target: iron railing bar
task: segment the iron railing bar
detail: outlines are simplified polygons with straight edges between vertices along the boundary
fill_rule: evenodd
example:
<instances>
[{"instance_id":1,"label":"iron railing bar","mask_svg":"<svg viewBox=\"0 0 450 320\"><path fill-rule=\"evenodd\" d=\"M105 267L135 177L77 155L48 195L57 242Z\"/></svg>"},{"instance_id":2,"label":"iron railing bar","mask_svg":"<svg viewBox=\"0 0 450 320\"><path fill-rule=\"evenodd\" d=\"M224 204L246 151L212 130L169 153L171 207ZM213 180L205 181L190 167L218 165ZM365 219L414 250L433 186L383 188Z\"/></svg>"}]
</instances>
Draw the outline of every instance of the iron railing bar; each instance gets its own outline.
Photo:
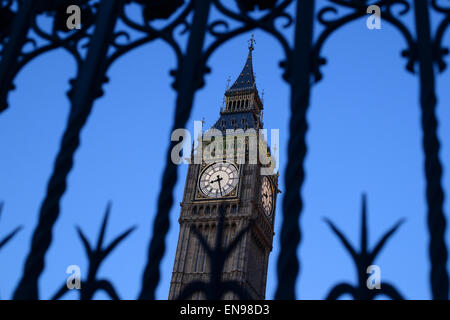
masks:
<instances>
[{"instance_id":1,"label":"iron railing bar","mask_svg":"<svg viewBox=\"0 0 450 320\"><path fill-rule=\"evenodd\" d=\"M275 299L296 299L295 289L299 268L299 263L297 255L297 248L301 239L299 220L303 205L300 194L305 175L303 166L307 148L306 143L307 122L306 115L310 101L311 58L313 35L314 13L314 0L309 1L297 1L295 44L288 61L287 68L288 79L291 89L291 96L290 107L291 111L290 128L288 147L288 161L285 174L286 193L283 200L282 211L283 222L280 232L280 252L277 263L278 286L275 295Z\"/></svg>"},{"instance_id":2,"label":"iron railing bar","mask_svg":"<svg viewBox=\"0 0 450 320\"><path fill-rule=\"evenodd\" d=\"M90 113L95 99L99 95L106 71L107 52L113 35L121 0L101 0L96 26L86 59L80 68L71 97L71 108L68 122L55 163L52 175L49 181L45 198L41 206L38 224L34 232L30 251L27 257L22 277L19 284L14 293L14 299L38 299L38 279L44 268L44 258L52 240L52 231L60 212L60 201L67 187L67 177L72 168L74 155L80 143L80 135Z\"/></svg>"},{"instance_id":3,"label":"iron railing bar","mask_svg":"<svg viewBox=\"0 0 450 320\"><path fill-rule=\"evenodd\" d=\"M181 66L178 72L176 82L178 95L177 93L175 116L173 130L184 127L190 115L195 92L201 85L204 69L202 55L210 8L211 4L211 0L194 0L194 15L192 24L186 53L181 62ZM142 287L139 295L139 299L155 299L155 291L160 279L160 264L165 251L165 241L170 225L169 214L173 204L173 194L177 179L177 166L171 161L171 151L177 142L171 142L167 151L166 164L162 179L161 188L158 199L158 206L157 211L153 225L153 232L149 248L147 264L144 271Z\"/></svg>"},{"instance_id":4,"label":"iron railing bar","mask_svg":"<svg viewBox=\"0 0 450 320\"><path fill-rule=\"evenodd\" d=\"M431 262L431 270L430 279L433 299L439 299L448 300L449 296L449 277L446 269L447 259L447 250L445 240L446 221L443 207L444 197L444 193L442 185L442 165L439 156L440 143L437 134L438 120L437 122L436 111L437 100L435 90L434 55L431 37L429 10L427 0L414 0L415 21L418 44L418 52L420 72L420 98L423 135L423 145L425 156L426 191L427 205L427 213L428 229L430 238L429 249L429 254Z\"/></svg>"}]
</instances>

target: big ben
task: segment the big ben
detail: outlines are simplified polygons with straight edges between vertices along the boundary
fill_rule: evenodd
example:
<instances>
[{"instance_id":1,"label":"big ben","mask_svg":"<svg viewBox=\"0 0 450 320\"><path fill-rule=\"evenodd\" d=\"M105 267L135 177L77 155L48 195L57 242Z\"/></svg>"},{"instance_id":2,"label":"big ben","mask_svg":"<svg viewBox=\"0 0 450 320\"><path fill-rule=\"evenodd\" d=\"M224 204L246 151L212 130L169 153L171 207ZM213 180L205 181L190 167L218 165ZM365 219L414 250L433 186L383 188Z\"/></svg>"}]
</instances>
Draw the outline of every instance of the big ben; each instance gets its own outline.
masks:
<instances>
[{"instance_id":1,"label":"big ben","mask_svg":"<svg viewBox=\"0 0 450 320\"><path fill-rule=\"evenodd\" d=\"M244 67L235 81L225 92L225 103L216 122L210 131L222 134L224 140L215 139L215 147L211 149L213 139L203 139L192 155L187 174L183 198L179 217L180 229L169 294L169 299L176 299L187 285L194 281L208 281L210 277L210 261L197 236L192 231L193 224L208 242L213 245L218 225L219 207L223 205L225 218L222 243L225 247L236 235L252 221L251 227L225 261L222 270L222 280L234 280L246 291L251 299L265 299L267 273L269 256L272 249L274 230L275 209L278 190L278 174L275 170L275 163L264 137L260 132L263 128L262 114L264 106L256 86L252 57L255 42L251 39L249 46L249 51ZM235 293L228 292L221 299L230 300L239 299ZM196 293L190 299L206 299L202 293Z\"/></svg>"}]
</instances>

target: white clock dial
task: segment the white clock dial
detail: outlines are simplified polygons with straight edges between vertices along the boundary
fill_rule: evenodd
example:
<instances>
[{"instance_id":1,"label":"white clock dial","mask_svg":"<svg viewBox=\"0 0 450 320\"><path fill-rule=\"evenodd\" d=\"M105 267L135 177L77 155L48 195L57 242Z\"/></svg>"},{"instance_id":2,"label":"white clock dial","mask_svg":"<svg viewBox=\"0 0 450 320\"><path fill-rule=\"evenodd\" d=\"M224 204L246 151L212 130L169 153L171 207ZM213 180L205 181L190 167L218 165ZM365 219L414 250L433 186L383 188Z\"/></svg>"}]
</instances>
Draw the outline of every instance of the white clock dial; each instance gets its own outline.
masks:
<instances>
[{"instance_id":1,"label":"white clock dial","mask_svg":"<svg viewBox=\"0 0 450 320\"><path fill-rule=\"evenodd\" d=\"M199 183L199 187L201 192L207 197L216 198L225 196L231 193L233 189L237 186L238 182L238 171L235 165L229 162L218 162L209 166L204 170L200 176Z\"/></svg>"},{"instance_id":2,"label":"white clock dial","mask_svg":"<svg viewBox=\"0 0 450 320\"><path fill-rule=\"evenodd\" d=\"M264 212L268 217L272 214L273 204L273 189L270 182L269 178L265 177L263 179L263 183L261 189L261 195L262 205Z\"/></svg>"}]
</instances>

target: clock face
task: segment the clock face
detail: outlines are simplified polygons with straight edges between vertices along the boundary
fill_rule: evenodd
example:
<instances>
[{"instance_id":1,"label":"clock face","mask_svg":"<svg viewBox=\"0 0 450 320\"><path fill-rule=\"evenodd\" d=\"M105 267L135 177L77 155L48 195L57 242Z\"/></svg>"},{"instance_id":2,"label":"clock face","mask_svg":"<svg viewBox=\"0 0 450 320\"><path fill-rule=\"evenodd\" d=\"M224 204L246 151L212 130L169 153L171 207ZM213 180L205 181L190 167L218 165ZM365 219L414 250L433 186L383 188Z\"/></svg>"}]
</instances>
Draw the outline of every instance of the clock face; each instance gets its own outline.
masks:
<instances>
[{"instance_id":1,"label":"clock face","mask_svg":"<svg viewBox=\"0 0 450 320\"><path fill-rule=\"evenodd\" d=\"M261 189L262 205L264 212L268 218L272 213L273 205L273 191L269 178L265 177L264 176L263 181L262 187Z\"/></svg>"},{"instance_id":2,"label":"clock face","mask_svg":"<svg viewBox=\"0 0 450 320\"><path fill-rule=\"evenodd\" d=\"M199 187L201 192L206 196L212 198L216 198L225 196L232 192L233 189L237 186L238 182L238 171L235 165L229 162L219 162L211 165L206 168L201 174L199 181Z\"/></svg>"}]
</instances>

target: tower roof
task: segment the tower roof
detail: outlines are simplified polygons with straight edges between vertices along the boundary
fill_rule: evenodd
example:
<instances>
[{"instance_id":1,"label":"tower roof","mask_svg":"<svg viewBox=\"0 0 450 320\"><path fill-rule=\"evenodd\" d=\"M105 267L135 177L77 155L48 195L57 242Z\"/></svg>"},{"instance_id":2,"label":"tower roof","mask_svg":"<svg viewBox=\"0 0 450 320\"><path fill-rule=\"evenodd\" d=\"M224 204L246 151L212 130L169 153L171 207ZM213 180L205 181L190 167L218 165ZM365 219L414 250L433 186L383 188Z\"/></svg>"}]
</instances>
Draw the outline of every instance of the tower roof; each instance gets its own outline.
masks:
<instances>
[{"instance_id":1,"label":"tower roof","mask_svg":"<svg viewBox=\"0 0 450 320\"><path fill-rule=\"evenodd\" d=\"M263 108L256 85L253 69L252 53L254 49L255 40L252 34L252 37L249 41L249 50L246 62L241 72L231 87L226 90L225 95L226 96L225 107L221 109L220 117L213 126L215 128L224 131L227 129L235 129L260 128L262 125L262 116L261 112ZM246 94L250 94L250 96L246 96Z\"/></svg>"},{"instance_id":2,"label":"tower roof","mask_svg":"<svg viewBox=\"0 0 450 320\"><path fill-rule=\"evenodd\" d=\"M254 44L255 42L253 36L249 42L249 51L247 59L243 68L241 72L238 77L230 88L226 92L226 94L230 94L238 92L256 89L255 77L253 72L252 53L254 49Z\"/></svg>"}]
</instances>

